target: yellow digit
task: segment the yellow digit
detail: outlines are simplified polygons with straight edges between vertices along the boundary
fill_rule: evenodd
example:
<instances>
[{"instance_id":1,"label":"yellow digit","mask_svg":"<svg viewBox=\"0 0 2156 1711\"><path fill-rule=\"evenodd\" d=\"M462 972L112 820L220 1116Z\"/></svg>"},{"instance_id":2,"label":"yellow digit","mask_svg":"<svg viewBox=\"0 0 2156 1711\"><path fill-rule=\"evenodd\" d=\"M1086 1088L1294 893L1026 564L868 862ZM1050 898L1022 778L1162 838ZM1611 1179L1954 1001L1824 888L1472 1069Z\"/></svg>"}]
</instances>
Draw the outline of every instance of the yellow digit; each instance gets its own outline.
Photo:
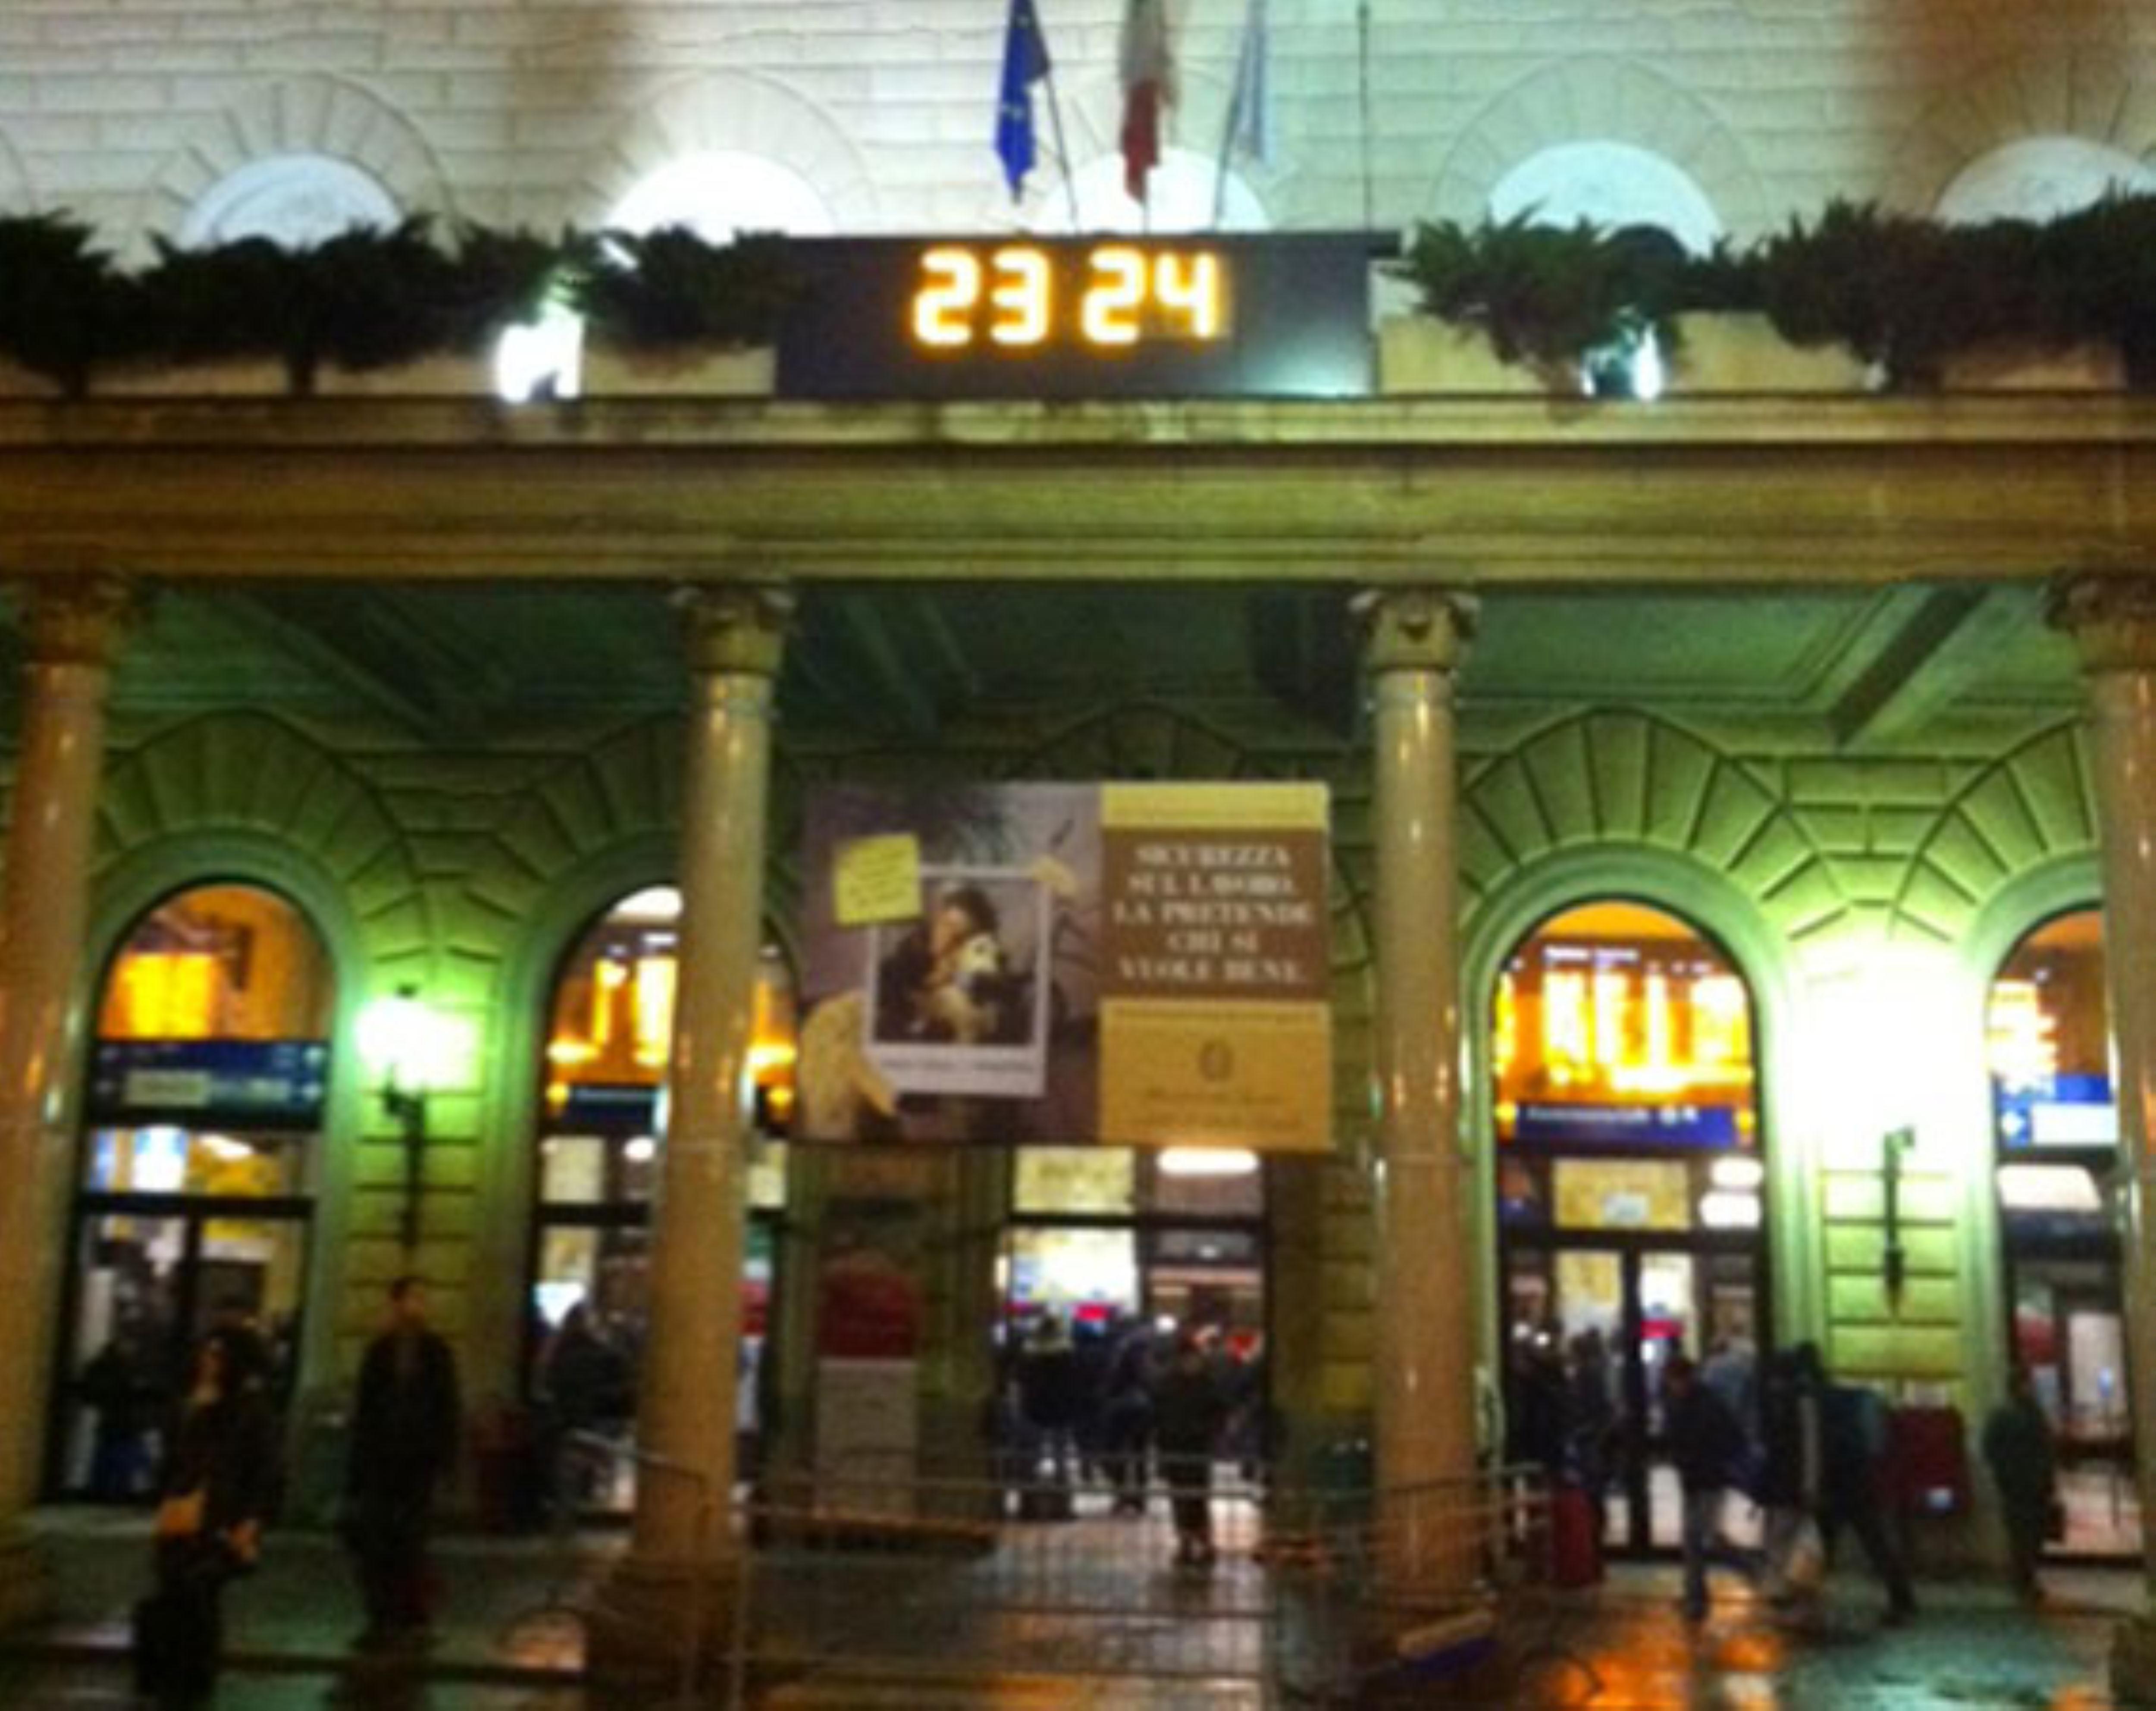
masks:
<instances>
[{"instance_id":1,"label":"yellow digit","mask_svg":"<svg viewBox=\"0 0 2156 1711\"><path fill-rule=\"evenodd\" d=\"M1009 248L996 251L991 259L997 279L989 299L998 315L990 323L989 336L998 344L1008 347L1027 347L1042 343L1050 330L1051 284L1047 257L1037 249Z\"/></svg>"},{"instance_id":2,"label":"yellow digit","mask_svg":"<svg viewBox=\"0 0 2156 1711\"><path fill-rule=\"evenodd\" d=\"M1145 301L1148 272L1145 254L1135 248L1117 245L1095 250L1091 259L1094 278L1085 295L1081 325L1086 340L1098 346L1128 346L1137 343L1140 335L1139 315Z\"/></svg>"},{"instance_id":3,"label":"yellow digit","mask_svg":"<svg viewBox=\"0 0 2156 1711\"><path fill-rule=\"evenodd\" d=\"M1153 296L1163 310L1181 315L1184 336L1198 340L1211 340L1219 337L1224 320L1219 259L1212 252L1179 253L1168 250L1158 256L1154 267Z\"/></svg>"},{"instance_id":4,"label":"yellow digit","mask_svg":"<svg viewBox=\"0 0 2156 1711\"><path fill-rule=\"evenodd\" d=\"M915 294L912 306L912 326L915 337L924 346L943 348L963 347L973 341L972 314L979 300L982 283L980 263L969 251L957 248L937 248L924 252L920 259L924 282Z\"/></svg>"}]
</instances>

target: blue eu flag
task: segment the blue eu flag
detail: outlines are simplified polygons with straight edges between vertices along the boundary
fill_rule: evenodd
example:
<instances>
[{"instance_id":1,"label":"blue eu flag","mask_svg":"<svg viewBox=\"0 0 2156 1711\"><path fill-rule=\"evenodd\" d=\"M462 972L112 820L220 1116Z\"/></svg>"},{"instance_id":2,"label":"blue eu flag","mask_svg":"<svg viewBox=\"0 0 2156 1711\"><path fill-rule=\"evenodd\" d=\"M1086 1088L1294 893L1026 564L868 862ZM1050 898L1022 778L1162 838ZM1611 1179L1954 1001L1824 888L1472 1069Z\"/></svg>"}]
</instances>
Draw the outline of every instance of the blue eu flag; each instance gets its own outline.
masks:
<instances>
[{"instance_id":1,"label":"blue eu flag","mask_svg":"<svg viewBox=\"0 0 2156 1711\"><path fill-rule=\"evenodd\" d=\"M1050 61L1033 0L1011 0L995 128L995 148L1014 200L1021 195L1024 179L1036 161L1033 85L1050 72Z\"/></svg>"}]
</instances>

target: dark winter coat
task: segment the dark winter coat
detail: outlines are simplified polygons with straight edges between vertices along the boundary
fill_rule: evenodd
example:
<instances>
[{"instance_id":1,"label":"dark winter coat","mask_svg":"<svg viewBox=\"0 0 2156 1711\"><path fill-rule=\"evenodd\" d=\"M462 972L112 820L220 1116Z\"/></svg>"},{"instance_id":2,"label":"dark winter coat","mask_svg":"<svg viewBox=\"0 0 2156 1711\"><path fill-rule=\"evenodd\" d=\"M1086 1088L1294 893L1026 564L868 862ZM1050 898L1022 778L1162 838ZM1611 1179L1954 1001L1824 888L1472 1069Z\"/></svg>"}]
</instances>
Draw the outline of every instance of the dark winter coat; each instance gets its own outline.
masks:
<instances>
[{"instance_id":1,"label":"dark winter coat","mask_svg":"<svg viewBox=\"0 0 2156 1711\"><path fill-rule=\"evenodd\" d=\"M1688 1493L1724 1488L1732 1482L1748 1450L1743 1431L1722 1397L1696 1379L1684 1394L1671 1403L1666 1424L1668 1446L1683 1489Z\"/></svg>"},{"instance_id":2,"label":"dark winter coat","mask_svg":"<svg viewBox=\"0 0 2156 1711\"><path fill-rule=\"evenodd\" d=\"M454 1356L446 1341L430 1330L385 1332L370 1345L362 1363L352 1420L348 1488L355 1497L406 1500L427 1497L455 1465L461 1409Z\"/></svg>"}]
</instances>

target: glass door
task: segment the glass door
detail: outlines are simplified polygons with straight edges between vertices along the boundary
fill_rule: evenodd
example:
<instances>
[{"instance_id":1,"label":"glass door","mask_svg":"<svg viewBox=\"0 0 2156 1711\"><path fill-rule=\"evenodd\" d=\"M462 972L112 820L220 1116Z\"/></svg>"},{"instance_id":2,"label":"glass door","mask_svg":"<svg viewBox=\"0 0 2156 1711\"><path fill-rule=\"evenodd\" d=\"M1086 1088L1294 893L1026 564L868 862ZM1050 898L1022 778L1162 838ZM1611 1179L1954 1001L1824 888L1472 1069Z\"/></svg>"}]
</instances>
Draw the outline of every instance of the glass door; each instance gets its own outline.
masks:
<instances>
[{"instance_id":1,"label":"glass door","mask_svg":"<svg viewBox=\"0 0 2156 1711\"><path fill-rule=\"evenodd\" d=\"M1605 1545L1618 1550L1673 1549L1680 1544L1681 1495L1667 1454L1662 1377L1671 1354L1682 1349L1701 1360L1705 1377L1749 1431L1754 1414L1759 1296L1754 1252L1629 1242L1515 1245L1507 1257L1507 1459L1532 1463L1585 1490L1601 1511ZM1732 1503L1724 1525L1741 1542L1756 1531L1756 1518Z\"/></svg>"}]
</instances>

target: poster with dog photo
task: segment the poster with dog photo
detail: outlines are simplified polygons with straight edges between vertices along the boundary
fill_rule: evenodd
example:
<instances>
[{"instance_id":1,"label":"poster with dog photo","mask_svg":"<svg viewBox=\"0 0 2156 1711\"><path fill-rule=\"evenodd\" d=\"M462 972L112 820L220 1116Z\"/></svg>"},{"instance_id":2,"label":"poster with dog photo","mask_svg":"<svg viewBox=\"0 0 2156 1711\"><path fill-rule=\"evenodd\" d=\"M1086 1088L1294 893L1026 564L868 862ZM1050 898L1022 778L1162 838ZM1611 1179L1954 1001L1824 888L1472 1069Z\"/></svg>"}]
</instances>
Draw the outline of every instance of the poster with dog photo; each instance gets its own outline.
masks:
<instances>
[{"instance_id":1,"label":"poster with dog photo","mask_svg":"<svg viewBox=\"0 0 2156 1711\"><path fill-rule=\"evenodd\" d=\"M918 792L839 785L811 794L804 825L803 1014L797 1079L796 1133L807 1139L1025 1142L1090 1141L1096 1126L1100 830L1097 789L1086 785L939 787ZM875 883L862 883L851 865L870 851L880 866Z\"/></svg>"},{"instance_id":2,"label":"poster with dog photo","mask_svg":"<svg viewBox=\"0 0 2156 1711\"><path fill-rule=\"evenodd\" d=\"M1218 1147L1317 1153L1332 1146L1329 798L1322 784L1288 781L957 787L913 794L839 786L811 796L807 819L803 1023L797 1076L796 1135L805 1139Z\"/></svg>"}]
</instances>

